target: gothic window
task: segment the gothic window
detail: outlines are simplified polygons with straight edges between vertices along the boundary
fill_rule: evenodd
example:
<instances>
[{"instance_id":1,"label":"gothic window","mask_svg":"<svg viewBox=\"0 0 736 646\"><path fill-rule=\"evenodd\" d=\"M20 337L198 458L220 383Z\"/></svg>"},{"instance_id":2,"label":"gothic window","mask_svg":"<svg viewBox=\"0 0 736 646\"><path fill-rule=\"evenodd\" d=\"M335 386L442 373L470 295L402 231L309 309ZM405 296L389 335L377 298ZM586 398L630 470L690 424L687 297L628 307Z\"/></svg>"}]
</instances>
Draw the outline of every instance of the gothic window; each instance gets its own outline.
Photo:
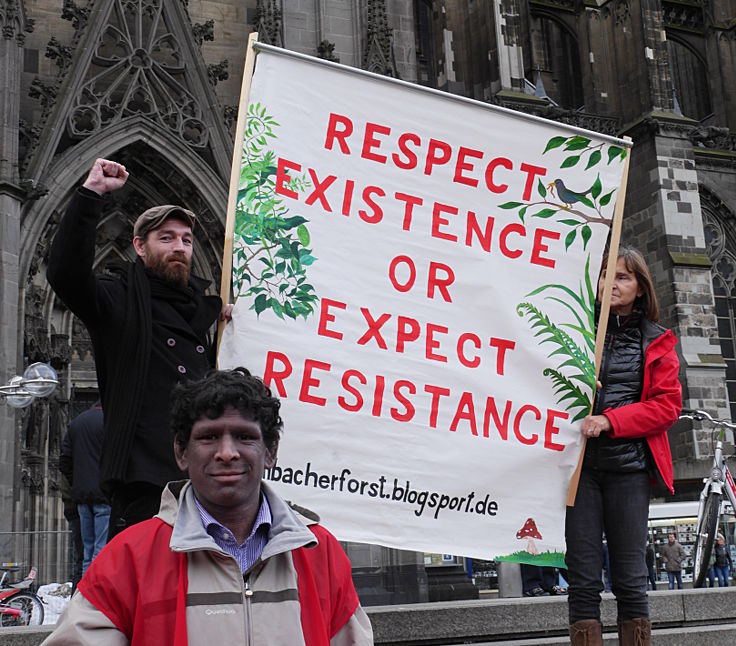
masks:
<instances>
[{"instance_id":1,"label":"gothic window","mask_svg":"<svg viewBox=\"0 0 736 646\"><path fill-rule=\"evenodd\" d=\"M736 227L731 219L726 220L722 215L708 205L704 201L702 207L706 245L709 256L712 262L712 279L719 340L723 357L726 363L726 385L732 420L736 418L736 253Z\"/></svg>"},{"instance_id":2,"label":"gothic window","mask_svg":"<svg viewBox=\"0 0 736 646\"><path fill-rule=\"evenodd\" d=\"M532 14L531 20L532 56L532 67L528 77L532 84L536 82L537 70L541 73L547 95L559 105L571 109L578 109L584 104L580 58L577 39L571 31L556 19L543 14Z\"/></svg>"},{"instance_id":3,"label":"gothic window","mask_svg":"<svg viewBox=\"0 0 736 646\"><path fill-rule=\"evenodd\" d=\"M684 44L676 40L671 39L668 34L667 44L669 64L677 100L683 115L699 121L710 115L712 111L708 81L708 71L704 62L694 51Z\"/></svg>"},{"instance_id":4,"label":"gothic window","mask_svg":"<svg viewBox=\"0 0 736 646\"><path fill-rule=\"evenodd\" d=\"M433 22L432 0L414 0L416 26L415 31L417 62L417 77L419 84L436 88L437 80L435 61Z\"/></svg>"}]
</instances>

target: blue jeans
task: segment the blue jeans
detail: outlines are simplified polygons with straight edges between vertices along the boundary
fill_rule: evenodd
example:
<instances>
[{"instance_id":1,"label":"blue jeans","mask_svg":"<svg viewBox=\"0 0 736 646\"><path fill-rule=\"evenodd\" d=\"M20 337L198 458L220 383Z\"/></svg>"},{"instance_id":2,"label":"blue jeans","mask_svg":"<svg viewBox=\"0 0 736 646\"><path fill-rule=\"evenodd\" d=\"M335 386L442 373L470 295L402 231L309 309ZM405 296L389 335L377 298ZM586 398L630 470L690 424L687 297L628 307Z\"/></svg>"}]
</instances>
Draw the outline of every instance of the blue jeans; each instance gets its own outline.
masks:
<instances>
[{"instance_id":1,"label":"blue jeans","mask_svg":"<svg viewBox=\"0 0 736 646\"><path fill-rule=\"evenodd\" d=\"M83 569L83 575L92 561L97 555L106 543L110 513L110 505L96 503L94 504L77 504L78 514L79 512L81 534L84 548Z\"/></svg>"},{"instance_id":2,"label":"blue jeans","mask_svg":"<svg viewBox=\"0 0 736 646\"><path fill-rule=\"evenodd\" d=\"M652 587L652 590L656 591L656 578L654 565L650 567L648 567L648 579Z\"/></svg>"},{"instance_id":3,"label":"blue jeans","mask_svg":"<svg viewBox=\"0 0 736 646\"><path fill-rule=\"evenodd\" d=\"M729 575L729 566L728 565L724 566L714 566L715 573L718 579L719 587L728 587L729 585L728 581Z\"/></svg>"},{"instance_id":4,"label":"blue jeans","mask_svg":"<svg viewBox=\"0 0 736 646\"><path fill-rule=\"evenodd\" d=\"M568 576L568 606L570 623L586 619L600 619L600 593L604 590L601 575L604 560L602 538L604 530L606 534L611 570L612 589L617 601L618 619L622 621L649 616L647 596L647 569L645 561L650 484L648 472L605 472L582 469L574 507L567 507L566 532Z\"/></svg>"},{"instance_id":5,"label":"blue jeans","mask_svg":"<svg viewBox=\"0 0 736 646\"><path fill-rule=\"evenodd\" d=\"M677 584L677 589L682 589L682 577L681 570L674 572L667 572L669 584L669 590L673 590L675 587L675 581Z\"/></svg>"}]
</instances>

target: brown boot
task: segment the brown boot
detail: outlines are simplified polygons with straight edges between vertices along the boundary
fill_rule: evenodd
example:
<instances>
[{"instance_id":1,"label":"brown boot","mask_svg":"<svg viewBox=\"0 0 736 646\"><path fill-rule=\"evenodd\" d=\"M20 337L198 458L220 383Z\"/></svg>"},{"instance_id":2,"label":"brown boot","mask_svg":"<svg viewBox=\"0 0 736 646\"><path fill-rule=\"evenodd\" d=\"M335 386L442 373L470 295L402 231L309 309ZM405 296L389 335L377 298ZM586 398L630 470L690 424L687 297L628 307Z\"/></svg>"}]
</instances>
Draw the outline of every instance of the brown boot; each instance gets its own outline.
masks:
<instances>
[{"instance_id":1,"label":"brown boot","mask_svg":"<svg viewBox=\"0 0 736 646\"><path fill-rule=\"evenodd\" d=\"M572 646L602 646L602 626L599 620L592 619L581 620L569 625L570 640Z\"/></svg>"},{"instance_id":2,"label":"brown boot","mask_svg":"<svg viewBox=\"0 0 736 646\"><path fill-rule=\"evenodd\" d=\"M619 642L621 646L651 646L651 621L647 618L638 618L636 619L620 622L618 627L619 633Z\"/></svg>"}]
</instances>

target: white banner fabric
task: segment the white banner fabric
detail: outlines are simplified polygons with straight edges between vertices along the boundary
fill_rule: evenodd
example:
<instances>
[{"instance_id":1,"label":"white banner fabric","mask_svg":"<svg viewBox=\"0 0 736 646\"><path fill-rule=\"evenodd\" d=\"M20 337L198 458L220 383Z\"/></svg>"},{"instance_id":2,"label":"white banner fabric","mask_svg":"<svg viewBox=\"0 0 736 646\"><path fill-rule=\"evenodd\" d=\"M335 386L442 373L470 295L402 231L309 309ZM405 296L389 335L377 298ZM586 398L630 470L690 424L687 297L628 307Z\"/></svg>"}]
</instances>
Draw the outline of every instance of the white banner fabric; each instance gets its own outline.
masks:
<instances>
[{"instance_id":1,"label":"white banner fabric","mask_svg":"<svg viewBox=\"0 0 736 646\"><path fill-rule=\"evenodd\" d=\"M264 476L285 498L315 511L340 539L420 551L545 564L562 563L566 490L582 446L578 423L589 410L594 376L594 304L599 268L628 148L625 142L335 65L261 48L257 56L244 139L233 252L234 319L225 329L219 353L220 368L244 366L261 377L282 400L284 427L277 465Z\"/></svg>"}]
</instances>

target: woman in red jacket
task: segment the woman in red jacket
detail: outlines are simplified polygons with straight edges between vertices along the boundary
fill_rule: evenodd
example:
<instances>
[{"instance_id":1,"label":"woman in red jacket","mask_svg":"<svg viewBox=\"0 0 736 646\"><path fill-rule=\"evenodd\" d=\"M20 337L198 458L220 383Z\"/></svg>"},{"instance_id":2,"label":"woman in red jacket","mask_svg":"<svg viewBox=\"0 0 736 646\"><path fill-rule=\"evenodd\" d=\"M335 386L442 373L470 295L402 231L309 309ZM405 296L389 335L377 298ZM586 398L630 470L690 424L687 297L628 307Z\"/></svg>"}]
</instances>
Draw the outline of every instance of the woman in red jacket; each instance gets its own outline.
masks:
<instances>
[{"instance_id":1,"label":"woman in red jacket","mask_svg":"<svg viewBox=\"0 0 736 646\"><path fill-rule=\"evenodd\" d=\"M676 340L672 332L658 325L658 305L649 271L640 251L623 246L619 249L612 291L611 306L593 414L582 420L581 431L587 440L575 506L567 508L566 531L571 644L602 645L600 616L602 548L602 534L606 534L611 568L612 588L617 600L620 644L651 644L647 592L647 570L645 562L650 479L656 473L673 492L673 473L667 431L677 418L681 409L681 387L678 379L679 363L675 350ZM607 256L598 286L598 296L600 301L606 276Z\"/></svg>"}]
</instances>

